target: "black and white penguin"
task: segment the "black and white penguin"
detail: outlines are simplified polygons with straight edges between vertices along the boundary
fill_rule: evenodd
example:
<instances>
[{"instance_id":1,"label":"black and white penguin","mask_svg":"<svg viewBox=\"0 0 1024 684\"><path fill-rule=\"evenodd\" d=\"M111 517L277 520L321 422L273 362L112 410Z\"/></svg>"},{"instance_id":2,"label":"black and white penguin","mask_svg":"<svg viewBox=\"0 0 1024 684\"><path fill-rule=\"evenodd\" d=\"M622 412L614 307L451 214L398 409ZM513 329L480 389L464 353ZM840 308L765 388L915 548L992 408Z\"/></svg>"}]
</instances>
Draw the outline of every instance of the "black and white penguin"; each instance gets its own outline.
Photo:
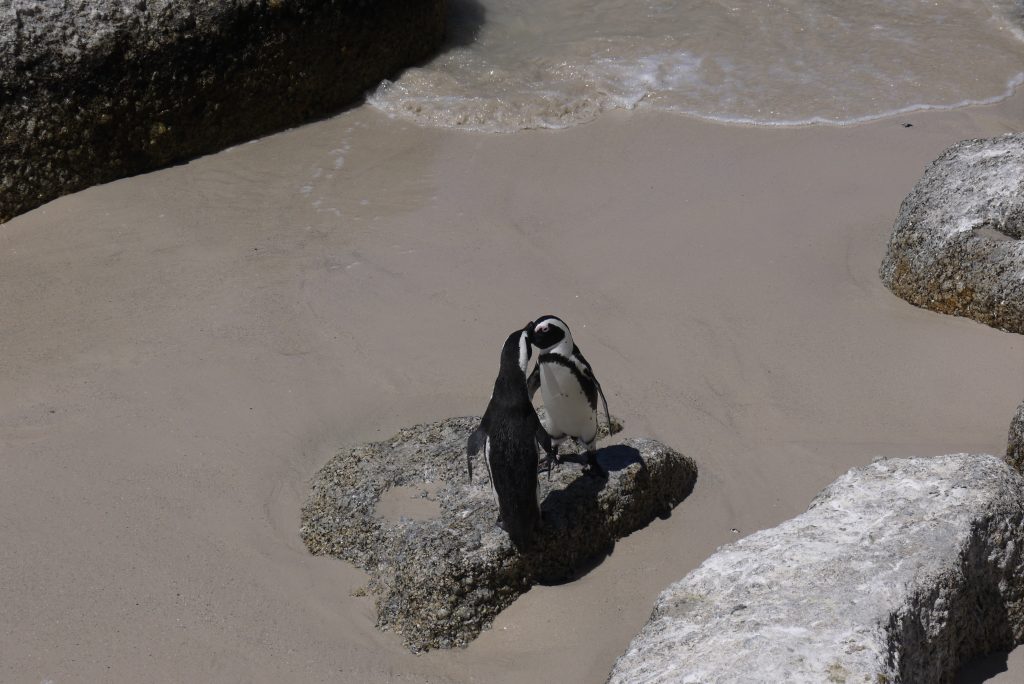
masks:
<instances>
[{"instance_id":1,"label":"black and white penguin","mask_svg":"<svg viewBox=\"0 0 1024 684\"><path fill-rule=\"evenodd\" d=\"M576 439L585 449L590 472L602 476L607 475L597 462L595 449L598 433L597 400L600 396L609 426L611 422L606 399L592 368L574 342L568 325L557 316L544 316L534 321L532 342L541 351L536 365L527 382L528 394L532 398L539 387L547 415L543 425L554 442L555 458L546 460L550 468L551 460L557 460L557 447L569 437Z\"/></svg>"},{"instance_id":2,"label":"black and white penguin","mask_svg":"<svg viewBox=\"0 0 1024 684\"><path fill-rule=\"evenodd\" d=\"M490 400L480 425L468 439L467 458L470 480L472 476L472 459L482 448L498 503L501 523L517 548L522 550L528 547L542 520L537 497L538 443L549 453L553 453L550 438L541 424L527 392L526 371L532 352L531 342L532 328L532 324L509 335L503 346L499 371Z\"/></svg>"}]
</instances>

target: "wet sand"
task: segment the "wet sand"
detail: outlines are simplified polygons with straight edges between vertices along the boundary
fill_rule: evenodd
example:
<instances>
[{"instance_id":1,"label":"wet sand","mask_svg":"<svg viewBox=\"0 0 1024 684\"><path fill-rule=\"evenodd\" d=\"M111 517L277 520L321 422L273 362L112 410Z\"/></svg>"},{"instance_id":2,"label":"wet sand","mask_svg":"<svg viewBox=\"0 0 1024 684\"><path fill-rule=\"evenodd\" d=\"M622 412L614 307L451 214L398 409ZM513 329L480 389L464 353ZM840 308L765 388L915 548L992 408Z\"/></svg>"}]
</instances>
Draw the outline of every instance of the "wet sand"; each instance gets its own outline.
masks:
<instances>
[{"instance_id":1,"label":"wet sand","mask_svg":"<svg viewBox=\"0 0 1024 684\"><path fill-rule=\"evenodd\" d=\"M58 200L0 227L0 606L0 681L596 682L602 679L646 619L657 594L723 544L802 512L821 486L873 457L1004 451L1008 424L1024 393L1024 338L915 308L884 290L876 274L899 203L933 158L958 139L995 134L1024 127L1024 96L997 105L916 115L846 128L763 129L725 126L661 114L616 114L566 131L492 135L420 129L364 108L173 168L113 183ZM618 543L613 554L575 583L531 589L467 649L413 656L393 636L376 631L372 598L359 595L367 576L341 561L309 556L298 537L300 509L313 474L342 446L389 436L400 426L483 411L507 332L546 312L567 319L629 434L657 438L695 458L701 468L696 490L672 515ZM997 682L1024 672L1019 650Z\"/></svg>"}]
</instances>

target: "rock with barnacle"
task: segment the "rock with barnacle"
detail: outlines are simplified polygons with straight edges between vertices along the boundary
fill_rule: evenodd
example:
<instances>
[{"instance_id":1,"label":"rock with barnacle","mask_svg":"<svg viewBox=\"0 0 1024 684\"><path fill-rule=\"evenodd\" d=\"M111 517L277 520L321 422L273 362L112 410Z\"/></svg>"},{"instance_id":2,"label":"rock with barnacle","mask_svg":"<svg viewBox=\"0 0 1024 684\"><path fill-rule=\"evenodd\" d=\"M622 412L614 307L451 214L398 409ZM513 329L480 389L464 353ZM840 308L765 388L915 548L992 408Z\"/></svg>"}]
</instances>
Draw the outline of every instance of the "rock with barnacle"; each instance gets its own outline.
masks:
<instances>
[{"instance_id":1,"label":"rock with barnacle","mask_svg":"<svg viewBox=\"0 0 1024 684\"><path fill-rule=\"evenodd\" d=\"M533 584L565 581L611 548L618 539L647 525L654 517L667 515L692 490L697 476L696 464L689 458L652 439L630 439L599 450L599 462L610 472L607 480L586 476L567 449L567 461L539 479L544 525L532 549L518 554L505 532L496 525L497 509L482 461L476 464L473 483L467 482L465 444L479 418L454 418L404 429L390 439L342 451L319 471L303 512L302 537L312 553L333 555L351 562L370 573L369 591L376 599L379 627L397 632L412 651L465 645ZM399 489L413 495L418 513L410 515L381 514L381 502ZM424 514L423 497L433 502L434 513Z\"/></svg>"},{"instance_id":2,"label":"rock with barnacle","mask_svg":"<svg viewBox=\"0 0 1024 684\"><path fill-rule=\"evenodd\" d=\"M1024 332L1024 158L1024 133L1014 133L988 139L965 140L947 149L928 169L902 203L880 272L883 283L897 295L918 306L944 313L967 317L1010 332Z\"/></svg>"}]
</instances>

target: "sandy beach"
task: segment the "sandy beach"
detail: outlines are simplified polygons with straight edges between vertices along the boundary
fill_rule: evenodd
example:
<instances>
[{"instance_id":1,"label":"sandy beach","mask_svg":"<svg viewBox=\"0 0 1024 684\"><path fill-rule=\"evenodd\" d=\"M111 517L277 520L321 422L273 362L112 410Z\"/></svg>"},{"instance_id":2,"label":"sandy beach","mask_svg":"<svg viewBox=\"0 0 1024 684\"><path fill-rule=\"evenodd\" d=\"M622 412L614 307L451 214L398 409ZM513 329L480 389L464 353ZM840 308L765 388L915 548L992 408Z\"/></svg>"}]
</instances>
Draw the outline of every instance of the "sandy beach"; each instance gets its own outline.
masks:
<instances>
[{"instance_id":1,"label":"sandy beach","mask_svg":"<svg viewBox=\"0 0 1024 684\"><path fill-rule=\"evenodd\" d=\"M1024 128L1024 93L996 105L912 114L856 126L783 128L729 126L662 113L614 113L568 130L491 135L415 127L364 107L184 164L69 195L0 226L0 680L7 682L172 681L320 682L600 682L646 619L656 596L720 545L803 512L816 492L849 468L883 457L1004 451L1008 423L1024 394L1024 338L913 307L884 290L876 274L900 203L929 162L955 141ZM298 535L300 510L315 472L340 448L389 436L400 427L484 410L505 334L544 313L565 317L597 372L627 436L654 437L696 459L701 471L695 491L672 514L618 543L613 554L574 583L531 589L466 649L411 655L395 636L375 629L372 598L359 595L367 576L341 560L309 556ZM1024 659L1019 649L995 682L1021 681Z\"/></svg>"}]
</instances>

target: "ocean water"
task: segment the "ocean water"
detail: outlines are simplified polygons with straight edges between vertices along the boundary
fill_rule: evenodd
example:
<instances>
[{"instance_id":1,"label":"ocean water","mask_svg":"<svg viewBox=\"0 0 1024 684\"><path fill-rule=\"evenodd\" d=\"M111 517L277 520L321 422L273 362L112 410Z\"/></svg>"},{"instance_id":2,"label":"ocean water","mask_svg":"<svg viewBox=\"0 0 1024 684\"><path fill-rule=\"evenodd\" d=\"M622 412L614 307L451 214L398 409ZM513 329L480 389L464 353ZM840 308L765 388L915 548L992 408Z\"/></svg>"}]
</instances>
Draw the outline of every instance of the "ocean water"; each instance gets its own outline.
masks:
<instances>
[{"instance_id":1,"label":"ocean water","mask_svg":"<svg viewBox=\"0 0 1024 684\"><path fill-rule=\"evenodd\" d=\"M947 108L1000 100L1024 82L1024 0L452 0L449 47L430 63L406 71L394 82L385 81L367 100L386 113L425 125L502 132L533 128L561 128L592 120L607 110L646 107L716 120L761 125L849 124L928 108Z\"/></svg>"}]
</instances>

